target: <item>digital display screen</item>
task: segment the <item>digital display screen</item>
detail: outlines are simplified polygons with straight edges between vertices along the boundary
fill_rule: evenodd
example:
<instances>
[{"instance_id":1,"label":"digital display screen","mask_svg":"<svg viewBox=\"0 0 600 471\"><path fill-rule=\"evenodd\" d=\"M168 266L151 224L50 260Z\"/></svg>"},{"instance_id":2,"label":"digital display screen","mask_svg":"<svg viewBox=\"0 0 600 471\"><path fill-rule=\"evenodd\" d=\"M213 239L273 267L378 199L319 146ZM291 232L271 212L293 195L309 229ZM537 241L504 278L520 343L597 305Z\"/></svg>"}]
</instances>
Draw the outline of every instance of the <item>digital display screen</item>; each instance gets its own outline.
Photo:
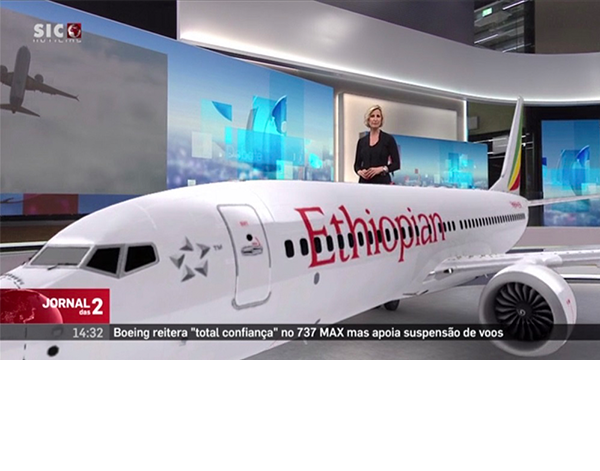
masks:
<instances>
[{"instance_id":1,"label":"digital display screen","mask_svg":"<svg viewBox=\"0 0 600 471\"><path fill-rule=\"evenodd\" d=\"M136 196L174 188L211 182L256 179L334 180L333 133L333 88L235 59L48 2L2 2L0 41L2 64L0 147L2 158L0 216L67 215L85 214Z\"/></svg>"},{"instance_id":2,"label":"digital display screen","mask_svg":"<svg viewBox=\"0 0 600 471\"><path fill-rule=\"evenodd\" d=\"M542 173L544 198L569 197L596 194L600 193L600 120L542 120ZM544 205L544 226L589 226L600 227L600 200L594 199L548 205Z\"/></svg>"},{"instance_id":3,"label":"digital display screen","mask_svg":"<svg viewBox=\"0 0 600 471\"><path fill-rule=\"evenodd\" d=\"M458 188L467 189L471 188L488 189L488 167L487 146L483 144L395 135L393 136L399 148L401 168L393 174L392 179L395 184L407 186L428 186Z\"/></svg>"}]
</instances>

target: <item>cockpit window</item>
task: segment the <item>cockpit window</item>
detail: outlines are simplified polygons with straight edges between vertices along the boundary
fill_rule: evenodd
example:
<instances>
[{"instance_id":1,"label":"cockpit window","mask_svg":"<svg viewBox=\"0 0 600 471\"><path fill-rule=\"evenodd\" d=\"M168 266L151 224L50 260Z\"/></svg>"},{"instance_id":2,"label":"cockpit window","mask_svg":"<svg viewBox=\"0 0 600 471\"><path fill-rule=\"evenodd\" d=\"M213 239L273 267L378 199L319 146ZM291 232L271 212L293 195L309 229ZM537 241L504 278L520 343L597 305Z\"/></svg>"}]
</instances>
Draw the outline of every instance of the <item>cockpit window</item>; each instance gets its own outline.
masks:
<instances>
[{"instance_id":1,"label":"cockpit window","mask_svg":"<svg viewBox=\"0 0 600 471\"><path fill-rule=\"evenodd\" d=\"M153 246L149 245L145 245L143 246L132 246L127 249L127 256L125 266L125 271L126 273L140 268L153 263L157 260L156 254Z\"/></svg>"},{"instance_id":2,"label":"cockpit window","mask_svg":"<svg viewBox=\"0 0 600 471\"><path fill-rule=\"evenodd\" d=\"M48 246L41 249L41 251L31 260L30 265L35 266L75 266L79 265L88 251L90 247L66 247Z\"/></svg>"},{"instance_id":3,"label":"cockpit window","mask_svg":"<svg viewBox=\"0 0 600 471\"><path fill-rule=\"evenodd\" d=\"M119 258L121 248L119 247L112 247L108 248L98 248L86 265L86 267L117 275Z\"/></svg>"}]
</instances>

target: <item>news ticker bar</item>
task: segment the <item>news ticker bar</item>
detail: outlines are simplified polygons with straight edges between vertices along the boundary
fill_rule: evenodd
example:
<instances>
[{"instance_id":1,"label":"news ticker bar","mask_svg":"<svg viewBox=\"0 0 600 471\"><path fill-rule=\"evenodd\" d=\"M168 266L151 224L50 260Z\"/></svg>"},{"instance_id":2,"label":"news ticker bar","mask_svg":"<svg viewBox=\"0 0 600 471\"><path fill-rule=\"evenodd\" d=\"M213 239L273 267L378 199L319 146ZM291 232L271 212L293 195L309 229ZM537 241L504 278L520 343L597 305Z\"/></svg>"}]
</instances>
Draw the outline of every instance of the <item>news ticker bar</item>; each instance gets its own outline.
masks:
<instances>
[{"instance_id":1,"label":"news ticker bar","mask_svg":"<svg viewBox=\"0 0 600 471\"><path fill-rule=\"evenodd\" d=\"M192 341L237 341L340 340L350 341L355 340L379 341L394 340L410 341L419 340L510 340L515 338L511 330L499 325L463 324L397 324L393 325L365 324L328 325L280 324L186 324L182 325L142 324L2 324L0 328L0 340L5 341L64 341L68 340L99 341L150 341L169 340ZM574 326L555 325L550 334L542 340L600 340L600 324L582 324Z\"/></svg>"}]
</instances>

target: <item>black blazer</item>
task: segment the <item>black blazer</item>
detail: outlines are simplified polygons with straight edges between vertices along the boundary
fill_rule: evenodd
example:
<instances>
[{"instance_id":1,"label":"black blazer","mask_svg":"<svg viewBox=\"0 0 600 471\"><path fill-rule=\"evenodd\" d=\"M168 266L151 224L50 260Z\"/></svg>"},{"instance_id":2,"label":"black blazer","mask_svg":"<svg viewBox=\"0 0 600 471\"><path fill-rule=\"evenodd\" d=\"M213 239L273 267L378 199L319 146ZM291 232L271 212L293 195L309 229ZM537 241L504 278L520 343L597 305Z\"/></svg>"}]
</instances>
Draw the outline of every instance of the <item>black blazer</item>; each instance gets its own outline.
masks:
<instances>
[{"instance_id":1,"label":"black blazer","mask_svg":"<svg viewBox=\"0 0 600 471\"><path fill-rule=\"evenodd\" d=\"M389 173L400 169L400 158L397 143L390 134L380 131L379 141L372 148L369 143L370 134L368 133L363 137L358 140L354 167L355 173L362 169L367 169L373 167L388 166ZM391 183L391 178L389 174L380 174L369 180L366 180L360 177L359 183Z\"/></svg>"}]
</instances>

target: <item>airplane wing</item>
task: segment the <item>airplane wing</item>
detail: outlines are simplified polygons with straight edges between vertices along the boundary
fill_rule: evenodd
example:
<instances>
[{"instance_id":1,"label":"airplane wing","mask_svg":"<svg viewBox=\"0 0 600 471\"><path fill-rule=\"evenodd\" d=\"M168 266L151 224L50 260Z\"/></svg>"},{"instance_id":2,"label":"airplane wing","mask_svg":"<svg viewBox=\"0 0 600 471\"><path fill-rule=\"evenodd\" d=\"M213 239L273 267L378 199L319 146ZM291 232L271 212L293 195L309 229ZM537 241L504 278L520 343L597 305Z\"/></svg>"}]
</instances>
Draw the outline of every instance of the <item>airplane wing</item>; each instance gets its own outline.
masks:
<instances>
[{"instance_id":1,"label":"airplane wing","mask_svg":"<svg viewBox=\"0 0 600 471\"><path fill-rule=\"evenodd\" d=\"M438 265L427 277L425 281L441 280L456 274L467 274L473 277L495 273L507 267L519 263L543 265L550 268L579 265L597 265L600 269L600 245L597 249L581 250L551 251L523 253L516 253L449 258Z\"/></svg>"},{"instance_id":2,"label":"airplane wing","mask_svg":"<svg viewBox=\"0 0 600 471\"><path fill-rule=\"evenodd\" d=\"M592 195L587 195L566 197L550 198L546 199L534 200L529 200L529 207L561 203L572 202L577 201L595 199L600 198L600 194L594 194Z\"/></svg>"},{"instance_id":3,"label":"airplane wing","mask_svg":"<svg viewBox=\"0 0 600 471\"><path fill-rule=\"evenodd\" d=\"M10 86L12 85L13 72L10 72L0 76L0 82L4 84Z\"/></svg>"},{"instance_id":4,"label":"airplane wing","mask_svg":"<svg viewBox=\"0 0 600 471\"><path fill-rule=\"evenodd\" d=\"M49 94L54 95L58 95L74 99L78 101L78 97L67 93L52 87L36 80L30 76L27 76L26 86L26 90L38 91Z\"/></svg>"}]
</instances>

